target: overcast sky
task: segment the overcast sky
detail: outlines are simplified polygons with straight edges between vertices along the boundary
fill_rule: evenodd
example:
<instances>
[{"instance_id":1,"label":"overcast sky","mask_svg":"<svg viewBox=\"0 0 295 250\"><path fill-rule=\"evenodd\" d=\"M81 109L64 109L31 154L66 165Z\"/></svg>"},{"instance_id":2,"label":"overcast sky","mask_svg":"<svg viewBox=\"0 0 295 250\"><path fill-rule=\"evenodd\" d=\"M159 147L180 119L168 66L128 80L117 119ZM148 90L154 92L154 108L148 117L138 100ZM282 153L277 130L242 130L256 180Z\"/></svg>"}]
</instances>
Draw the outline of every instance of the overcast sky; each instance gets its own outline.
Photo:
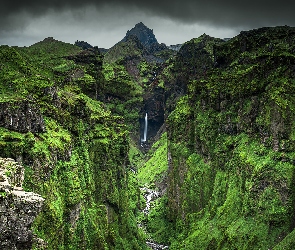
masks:
<instances>
[{"instance_id":1,"label":"overcast sky","mask_svg":"<svg viewBox=\"0 0 295 250\"><path fill-rule=\"evenodd\" d=\"M86 41L95 46L109 48L124 37L127 30L132 28L140 21L153 30L158 42L168 45L182 43L205 33L215 37L226 38L236 36L240 31L267 26L287 25L295 27L295 17L294 13L295 1L291 0L270 1L264 0L249 0L245 1L233 0L183 0L179 1L167 0L149 0L145 1L135 0L26 0L19 1L15 0L4 0L0 8L0 44L23 46L28 46L49 37L66 42L73 43L77 40Z\"/></svg>"}]
</instances>

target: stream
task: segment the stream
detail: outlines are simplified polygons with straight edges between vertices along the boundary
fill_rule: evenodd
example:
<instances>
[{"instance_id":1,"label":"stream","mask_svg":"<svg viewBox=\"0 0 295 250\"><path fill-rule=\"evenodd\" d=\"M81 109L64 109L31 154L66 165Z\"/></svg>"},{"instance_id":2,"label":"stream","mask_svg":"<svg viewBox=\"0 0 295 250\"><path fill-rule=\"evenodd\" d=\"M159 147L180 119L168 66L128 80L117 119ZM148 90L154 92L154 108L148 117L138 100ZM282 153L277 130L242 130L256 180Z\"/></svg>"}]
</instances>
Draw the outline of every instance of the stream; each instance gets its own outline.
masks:
<instances>
[{"instance_id":1,"label":"stream","mask_svg":"<svg viewBox=\"0 0 295 250\"><path fill-rule=\"evenodd\" d=\"M148 216L151 206L151 202L155 200L160 197L160 193L152 189L146 188L148 187L144 187L140 190L143 191L145 200L146 202L146 206L143 210L143 213L147 216ZM151 239L148 239L146 242L147 245L150 249L155 250L160 250L169 249L169 247L168 246L159 244L155 242ZM140 227L144 227L144 225L139 225Z\"/></svg>"}]
</instances>

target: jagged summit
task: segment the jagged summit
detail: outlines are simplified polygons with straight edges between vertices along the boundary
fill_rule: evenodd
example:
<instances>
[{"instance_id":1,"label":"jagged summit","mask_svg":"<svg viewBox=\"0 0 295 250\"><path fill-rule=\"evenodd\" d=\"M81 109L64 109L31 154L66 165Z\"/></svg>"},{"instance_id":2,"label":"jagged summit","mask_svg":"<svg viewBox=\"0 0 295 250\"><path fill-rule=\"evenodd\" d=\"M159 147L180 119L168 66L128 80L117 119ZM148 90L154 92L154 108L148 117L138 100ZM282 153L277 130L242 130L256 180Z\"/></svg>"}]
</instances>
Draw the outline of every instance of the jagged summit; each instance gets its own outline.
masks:
<instances>
[{"instance_id":1,"label":"jagged summit","mask_svg":"<svg viewBox=\"0 0 295 250\"><path fill-rule=\"evenodd\" d=\"M137 37L142 44L146 47L148 47L152 45L153 44L158 44L158 42L154 34L152 29L150 29L141 22L140 22L136 24L135 27L130 30L127 31L126 35L122 40L124 43L127 39L129 35L130 36L132 35Z\"/></svg>"},{"instance_id":2,"label":"jagged summit","mask_svg":"<svg viewBox=\"0 0 295 250\"><path fill-rule=\"evenodd\" d=\"M164 43L159 44L154 34L152 29L150 29L141 22L135 25L132 29L127 31L125 37L119 42L109 49L107 53L105 54L104 61L109 63L114 62L120 60L128 60L132 59L137 58L137 59L144 58L148 61L161 62L165 61L170 55L174 53L172 50L168 49Z\"/></svg>"},{"instance_id":3,"label":"jagged summit","mask_svg":"<svg viewBox=\"0 0 295 250\"><path fill-rule=\"evenodd\" d=\"M87 42L83 41L78 41L78 39L75 43L75 45L83 49L86 49L93 48L93 46Z\"/></svg>"}]
</instances>

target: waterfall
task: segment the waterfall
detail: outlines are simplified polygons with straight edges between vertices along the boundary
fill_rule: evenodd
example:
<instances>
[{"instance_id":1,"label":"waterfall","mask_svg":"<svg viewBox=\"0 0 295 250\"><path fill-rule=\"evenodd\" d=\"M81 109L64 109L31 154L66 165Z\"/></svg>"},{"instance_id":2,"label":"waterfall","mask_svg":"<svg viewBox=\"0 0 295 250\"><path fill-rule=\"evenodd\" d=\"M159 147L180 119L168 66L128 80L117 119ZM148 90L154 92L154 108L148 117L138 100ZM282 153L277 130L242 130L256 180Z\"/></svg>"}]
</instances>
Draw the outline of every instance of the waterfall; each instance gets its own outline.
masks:
<instances>
[{"instance_id":1,"label":"waterfall","mask_svg":"<svg viewBox=\"0 0 295 250\"><path fill-rule=\"evenodd\" d=\"M140 141L145 142L146 142L147 138L147 133L148 121L147 112L145 115L144 131L144 135L142 140Z\"/></svg>"}]
</instances>

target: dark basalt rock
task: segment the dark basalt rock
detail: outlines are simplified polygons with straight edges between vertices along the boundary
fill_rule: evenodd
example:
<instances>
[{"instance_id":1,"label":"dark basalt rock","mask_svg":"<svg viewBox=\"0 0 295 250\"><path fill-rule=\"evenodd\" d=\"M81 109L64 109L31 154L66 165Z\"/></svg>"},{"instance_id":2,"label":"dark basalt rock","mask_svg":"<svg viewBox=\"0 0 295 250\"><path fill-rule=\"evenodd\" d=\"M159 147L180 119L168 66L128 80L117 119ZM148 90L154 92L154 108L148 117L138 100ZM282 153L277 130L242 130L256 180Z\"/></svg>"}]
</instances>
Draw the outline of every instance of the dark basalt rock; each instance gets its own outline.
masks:
<instances>
[{"instance_id":1,"label":"dark basalt rock","mask_svg":"<svg viewBox=\"0 0 295 250\"><path fill-rule=\"evenodd\" d=\"M157 134L157 133L161 127L164 123L164 89L162 88L154 88L152 93L147 93L144 97L144 106L142 112L142 117L143 117L140 122L141 126L141 131L143 131L144 125L144 121L145 113L149 114L148 115L148 130L147 137L149 142L152 143L153 139Z\"/></svg>"},{"instance_id":2,"label":"dark basalt rock","mask_svg":"<svg viewBox=\"0 0 295 250\"><path fill-rule=\"evenodd\" d=\"M80 47L85 50L86 49L93 48L93 46L88 43L84 41L78 41L78 39L75 43L76 46Z\"/></svg>"},{"instance_id":3,"label":"dark basalt rock","mask_svg":"<svg viewBox=\"0 0 295 250\"><path fill-rule=\"evenodd\" d=\"M34 242L38 245L38 249L43 249L44 241L40 239L36 239L30 228L36 216L40 213L44 200L41 196L32 192L23 192L22 185L24 178L24 168L13 160L6 158L0 158L0 232L0 249L7 250L14 250L31 249Z\"/></svg>"},{"instance_id":4,"label":"dark basalt rock","mask_svg":"<svg viewBox=\"0 0 295 250\"><path fill-rule=\"evenodd\" d=\"M10 102L6 102L0 103L0 126L4 127L11 130L23 133L31 132L34 133L45 132L45 125L43 117L37 105L31 101L25 100L24 101Z\"/></svg>"},{"instance_id":5,"label":"dark basalt rock","mask_svg":"<svg viewBox=\"0 0 295 250\"><path fill-rule=\"evenodd\" d=\"M148 47L153 44L155 43L157 44L158 42L154 34L152 29L150 29L141 22L137 24L136 23L135 27L130 30L130 31L128 30L125 37L121 40L124 42L127 41L127 37L131 35L132 35L136 36L143 45Z\"/></svg>"}]
</instances>

